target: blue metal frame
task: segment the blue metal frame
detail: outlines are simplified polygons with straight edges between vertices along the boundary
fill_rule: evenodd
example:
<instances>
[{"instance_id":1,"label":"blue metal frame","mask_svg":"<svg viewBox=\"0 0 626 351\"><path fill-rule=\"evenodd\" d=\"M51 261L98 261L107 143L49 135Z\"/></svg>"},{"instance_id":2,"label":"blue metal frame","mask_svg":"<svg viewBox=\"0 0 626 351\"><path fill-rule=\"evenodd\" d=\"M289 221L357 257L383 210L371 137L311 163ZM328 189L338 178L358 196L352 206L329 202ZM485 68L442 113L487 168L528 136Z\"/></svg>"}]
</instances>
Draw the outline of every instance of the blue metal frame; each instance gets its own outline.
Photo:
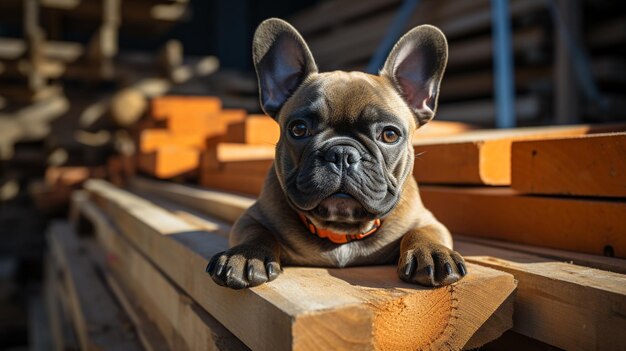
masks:
<instances>
[{"instance_id":1,"label":"blue metal frame","mask_svg":"<svg viewBox=\"0 0 626 351\"><path fill-rule=\"evenodd\" d=\"M405 0L402 5L398 10L391 24L387 33L377 48L366 69L366 72L373 74L378 74L378 73L385 61L387 56L407 25L410 18L419 2L419 0Z\"/></svg>"},{"instance_id":2,"label":"blue metal frame","mask_svg":"<svg viewBox=\"0 0 626 351\"><path fill-rule=\"evenodd\" d=\"M496 107L496 127L501 128L512 128L516 126L515 109L515 99L514 68L510 17L508 0L491 0L493 33L493 56L495 73L494 80Z\"/></svg>"}]
</instances>

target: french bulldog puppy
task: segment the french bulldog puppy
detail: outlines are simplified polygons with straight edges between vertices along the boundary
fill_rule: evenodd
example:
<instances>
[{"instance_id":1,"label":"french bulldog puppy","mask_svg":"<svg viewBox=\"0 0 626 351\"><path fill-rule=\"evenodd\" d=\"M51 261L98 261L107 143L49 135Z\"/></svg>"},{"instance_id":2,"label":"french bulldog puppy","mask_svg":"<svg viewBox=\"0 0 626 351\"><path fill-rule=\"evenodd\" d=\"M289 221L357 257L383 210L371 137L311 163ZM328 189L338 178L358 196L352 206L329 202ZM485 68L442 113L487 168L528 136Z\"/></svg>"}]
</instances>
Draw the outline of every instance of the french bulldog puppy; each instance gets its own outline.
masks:
<instances>
[{"instance_id":1,"label":"french bulldog puppy","mask_svg":"<svg viewBox=\"0 0 626 351\"><path fill-rule=\"evenodd\" d=\"M230 234L230 249L213 256L206 269L216 283L234 289L253 287L278 278L284 265L332 267L397 263L399 277L406 282L435 287L454 283L467 274L463 257L453 250L450 233L423 205L412 173L415 156L411 141L414 131L431 120L435 114L440 83L447 63L447 41L442 32L433 26L425 25L412 29L396 43L379 75L339 71L320 73L304 40L290 24L278 19L268 19L258 26L253 41L253 58L258 78L262 109L279 123L281 131L273 166L269 172L258 200L235 223Z\"/></svg>"}]
</instances>

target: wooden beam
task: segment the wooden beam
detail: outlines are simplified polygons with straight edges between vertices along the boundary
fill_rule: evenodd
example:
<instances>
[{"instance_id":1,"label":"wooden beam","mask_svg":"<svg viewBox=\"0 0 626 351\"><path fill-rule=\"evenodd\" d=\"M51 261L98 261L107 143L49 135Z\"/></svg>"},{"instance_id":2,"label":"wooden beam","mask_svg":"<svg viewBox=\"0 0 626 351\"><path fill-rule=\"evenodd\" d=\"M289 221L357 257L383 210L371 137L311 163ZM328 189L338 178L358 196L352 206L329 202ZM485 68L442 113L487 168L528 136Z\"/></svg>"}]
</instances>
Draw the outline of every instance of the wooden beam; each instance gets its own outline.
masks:
<instances>
[{"instance_id":1,"label":"wooden beam","mask_svg":"<svg viewBox=\"0 0 626 351\"><path fill-rule=\"evenodd\" d=\"M210 188L216 190L220 190L254 196L258 196L262 189L265 179L265 175L257 173L258 174L243 174L239 172L219 171L203 171L200 175L200 184L204 187Z\"/></svg>"},{"instance_id":2,"label":"wooden beam","mask_svg":"<svg viewBox=\"0 0 626 351\"><path fill-rule=\"evenodd\" d=\"M514 141L533 140L566 136L574 136L611 131L626 130L626 125L613 124L611 125L585 125L550 127L539 127L498 130L487 130L471 131L462 135L420 140L414 140L415 153L419 155L415 160L414 176L419 182L426 183L449 184L468 184L509 185L511 181L511 146Z\"/></svg>"},{"instance_id":3,"label":"wooden beam","mask_svg":"<svg viewBox=\"0 0 626 351\"><path fill-rule=\"evenodd\" d=\"M145 129L140 132L139 139L139 151L145 153L153 152L161 146L165 144L173 144L184 147L192 147L200 149L204 147L206 136L202 133L174 133L166 129L155 129Z\"/></svg>"},{"instance_id":4,"label":"wooden beam","mask_svg":"<svg viewBox=\"0 0 626 351\"><path fill-rule=\"evenodd\" d=\"M165 144L158 147L155 151L147 153L141 153L137 155L138 169L148 174L161 179L167 179L186 175L197 170L200 163L200 151L194 148L175 145L169 145Z\"/></svg>"},{"instance_id":5,"label":"wooden beam","mask_svg":"<svg viewBox=\"0 0 626 351\"><path fill-rule=\"evenodd\" d=\"M476 126L468 123L457 122L447 121L432 121L421 127L414 133L413 138L418 139L436 137L448 136L461 134L478 128Z\"/></svg>"},{"instance_id":6,"label":"wooden beam","mask_svg":"<svg viewBox=\"0 0 626 351\"><path fill-rule=\"evenodd\" d=\"M168 182L151 180L139 177L136 177L130 180L129 186L133 190L150 193L195 210L206 213L210 215L228 222L234 223L243 212L254 203L255 199L253 197L230 194L225 192L203 189L196 187Z\"/></svg>"},{"instance_id":7,"label":"wooden beam","mask_svg":"<svg viewBox=\"0 0 626 351\"><path fill-rule=\"evenodd\" d=\"M81 215L93 224L95 234L99 242L108 254L107 266L111 271L114 278L118 283L119 289L123 289L126 296L132 296L132 305L136 305L148 314L162 334L167 342L167 346L173 350L181 349L190 350L242 350L247 349L244 345L165 276L124 238L114 226L109 218L92 202L77 194L73 199L73 205Z\"/></svg>"},{"instance_id":8,"label":"wooden beam","mask_svg":"<svg viewBox=\"0 0 626 351\"><path fill-rule=\"evenodd\" d=\"M274 145L278 142L280 135L280 128L277 122L270 117L265 115L250 115L242 121L240 121L229 125L223 141L230 143L258 144L265 145Z\"/></svg>"},{"instance_id":9,"label":"wooden beam","mask_svg":"<svg viewBox=\"0 0 626 351\"><path fill-rule=\"evenodd\" d=\"M454 247L464 256L467 261L511 273L518 281L518 287L515 308L513 331L566 350L619 349L623 346L623 332L626 328L626 275L618 274L560 262L555 262L538 256L460 241Z\"/></svg>"},{"instance_id":10,"label":"wooden beam","mask_svg":"<svg viewBox=\"0 0 626 351\"><path fill-rule=\"evenodd\" d=\"M526 141L512 143L512 158L511 162L512 180L511 184L514 189L523 193L615 197L626 197L626 133L617 133L613 134L602 134L559 139Z\"/></svg>"},{"instance_id":11,"label":"wooden beam","mask_svg":"<svg viewBox=\"0 0 626 351\"><path fill-rule=\"evenodd\" d=\"M428 347L461 349L510 295L516 286L511 276L473 265L469 267L470 274L457 284L439 289L426 289L402 283L396 276L395 267L363 267L347 269L328 269L287 267L280 279L260 287L241 291L234 291L217 286L201 268L207 264L209 257L227 247L225 239L194 227L152 204L102 181L89 181L85 186L98 206L113 220L124 236L187 293L226 327L251 348L265 350L324 348L421 348ZM509 325L504 317L492 333L481 332L481 335L501 334ZM414 323L423 316L428 315L429 323ZM472 346L487 342L474 340Z\"/></svg>"},{"instance_id":12,"label":"wooden beam","mask_svg":"<svg viewBox=\"0 0 626 351\"><path fill-rule=\"evenodd\" d=\"M261 161L265 162L273 160L276 150L275 146L271 145L255 145L231 143L219 143L214 145L210 145L207 150L202 153L201 168L204 171L215 171L223 169L224 163L254 161Z\"/></svg>"},{"instance_id":13,"label":"wooden beam","mask_svg":"<svg viewBox=\"0 0 626 351\"><path fill-rule=\"evenodd\" d=\"M626 212L626 201L606 201L583 198L561 198L524 196L506 188L465 188L438 186L420 186L420 193L425 206L443 223L453 232L469 236L496 239L525 244L599 255L607 254L626 259L626 222L623 217Z\"/></svg>"},{"instance_id":14,"label":"wooden beam","mask_svg":"<svg viewBox=\"0 0 626 351\"><path fill-rule=\"evenodd\" d=\"M175 115L180 115L215 114L220 112L222 107L219 99L215 97L174 96L164 96L151 99L151 110L150 114L153 119L158 120L165 120Z\"/></svg>"},{"instance_id":15,"label":"wooden beam","mask_svg":"<svg viewBox=\"0 0 626 351\"><path fill-rule=\"evenodd\" d=\"M619 258L609 257L548 248L514 243L498 240L480 238L455 234L454 237L455 242L460 241L487 247L492 247L542 257L549 260L554 261L578 265L621 274L626 274L626 260Z\"/></svg>"},{"instance_id":16,"label":"wooden beam","mask_svg":"<svg viewBox=\"0 0 626 351\"><path fill-rule=\"evenodd\" d=\"M98 280L97 275L83 247L73 232L68 222L57 221L52 223L48 233L48 238L53 256L60 268L64 273L63 278L67 294L65 297L72 313L73 324L82 350L102 349L119 350L142 350L134 334L123 328L129 322L120 310L102 282Z\"/></svg>"},{"instance_id":17,"label":"wooden beam","mask_svg":"<svg viewBox=\"0 0 626 351\"><path fill-rule=\"evenodd\" d=\"M172 114L167 120L167 128L174 133L203 133L208 137L217 137L225 134L229 124L243 121L246 117L246 111L241 109L225 109L218 113L212 114L199 111L195 113L186 114L182 113Z\"/></svg>"}]
</instances>

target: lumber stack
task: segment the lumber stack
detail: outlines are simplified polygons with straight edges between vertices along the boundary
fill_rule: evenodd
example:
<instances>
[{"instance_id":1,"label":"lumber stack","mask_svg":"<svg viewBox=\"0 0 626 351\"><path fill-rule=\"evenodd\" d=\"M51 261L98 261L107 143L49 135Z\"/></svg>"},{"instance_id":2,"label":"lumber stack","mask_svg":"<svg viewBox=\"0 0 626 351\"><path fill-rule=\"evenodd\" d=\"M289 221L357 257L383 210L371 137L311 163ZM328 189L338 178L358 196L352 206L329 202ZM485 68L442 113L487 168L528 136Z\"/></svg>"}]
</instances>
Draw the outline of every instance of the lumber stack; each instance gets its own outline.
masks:
<instances>
[{"instance_id":1,"label":"lumber stack","mask_svg":"<svg viewBox=\"0 0 626 351\"><path fill-rule=\"evenodd\" d=\"M216 285L204 271L208 258L227 247L226 235L234 218L252 203L251 198L185 186L135 178L127 191L102 180L90 180L85 185L86 192L75 192L70 219L83 235L79 238L65 227L63 235L91 247L82 254L94 260L96 248L106 253L100 267L123 295L126 302L121 305L135 309L132 329L142 341L149 325L152 331L161 335L167 349L257 349L261 350L310 349L377 349L386 350L431 348L466 349L479 347L495 339L511 327L515 281L510 274L473 264L469 266L470 274L458 284L438 289L426 289L405 284L397 276L393 266L334 269L286 267L281 278L269 284L243 291L233 291ZM66 245L53 238L56 247ZM203 207L204 213L193 209Z\"/></svg>"},{"instance_id":2,"label":"lumber stack","mask_svg":"<svg viewBox=\"0 0 626 351\"><path fill-rule=\"evenodd\" d=\"M467 261L479 266L486 266L513 274L518 283L515 301L513 328L484 349L510 349L513 344L523 349L548 349L555 347L566 349L619 349L621 335L619 331L626 326L626 321L622 313L626 307L626 263L625 259L513 243L497 240L455 235L455 248L464 255ZM214 190L201 189L180 184L160 182L135 177L130 183L130 190L168 209L187 222L205 229L223 231L222 222L232 223L255 200L251 197L239 196ZM353 269L347 269L341 277L355 276ZM466 203L464 211L475 205ZM125 212L117 212L116 216L122 216Z\"/></svg>"},{"instance_id":3,"label":"lumber stack","mask_svg":"<svg viewBox=\"0 0 626 351\"><path fill-rule=\"evenodd\" d=\"M279 127L271 118L263 115L249 115L242 109L222 109L220 99L213 97L166 96L152 99L150 119L146 124L149 128L142 128L139 132L137 143L138 155L138 168L145 173L155 177L165 179L192 174L200 176L201 183L214 184L214 180L206 180L207 173L222 178L240 174L250 169L265 173L269 167L262 168L273 158L273 150L279 134ZM246 161L250 159L258 160L262 163L258 167L242 165L240 161ZM226 166L232 162L236 164Z\"/></svg>"},{"instance_id":4,"label":"lumber stack","mask_svg":"<svg viewBox=\"0 0 626 351\"><path fill-rule=\"evenodd\" d=\"M624 125L575 126L470 132L458 137L433 138L415 142L416 160L414 175L418 181L425 205L455 233L599 255L626 258L625 225L623 219L626 208L625 194L626 180L624 149Z\"/></svg>"}]
</instances>

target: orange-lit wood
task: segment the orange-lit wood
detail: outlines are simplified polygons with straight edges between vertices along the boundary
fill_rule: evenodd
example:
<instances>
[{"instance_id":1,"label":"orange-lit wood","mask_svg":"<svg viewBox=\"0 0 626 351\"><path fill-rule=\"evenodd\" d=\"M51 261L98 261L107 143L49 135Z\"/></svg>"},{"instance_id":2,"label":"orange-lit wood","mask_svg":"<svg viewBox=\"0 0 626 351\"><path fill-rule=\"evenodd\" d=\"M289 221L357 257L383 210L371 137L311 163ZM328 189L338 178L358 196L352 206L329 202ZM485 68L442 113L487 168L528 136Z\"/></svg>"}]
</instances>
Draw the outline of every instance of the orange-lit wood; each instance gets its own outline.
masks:
<instances>
[{"instance_id":1,"label":"orange-lit wood","mask_svg":"<svg viewBox=\"0 0 626 351\"><path fill-rule=\"evenodd\" d=\"M626 257L626 201L607 201L584 198L543 197L521 195L508 188L463 188L439 186L420 186L420 192L425 205L443 223L454 233L470 236L489 238L519 243L600 255L613 252L616 257Z\"/></svg>"},{"instance_id":2,"label":"orange-lit wood","mask_svg":"<svg viewBox=\"0 0 626 351\"><path fill-rule=\"evenodd\" d=\"M533 140L566 136L574 136L611 131L626 130L626 125L578 125L574 126L530 128L522 128L506 130L488 130L472 131L467 133L449 137L437 137L414 140L414 149L417 156L415 162L414 175L419 182L437 184L474 184L497 185L509 185L511 181L511 145L514 141Z\"/></svg>"},{"instance_id":3,"label":"orange-lit wood","mask_svg":"<svg viewBox=\"0 0 626 351\"><path fill-rule=\"evenodd\" d=\"M513 143L512 150L512 188L525 193L617 197L626 197L626 133L604 134L572 138L518 142Z\"/></svg>"},{"instance_id":4,"label":"orange-lit wood","mask_svg":"<svg viewBox=\"0 0 626 351\"><path fill-rule=\"evenodd\" d=\"M280 128L277 122L270 117L265 115L249 115L246 119L240 122L232 124L228 127L227 133L224 139L228 142L235 143L258 144L262 144L273 145L277 143L280 136Z\"/></svg>"},{"instance_id":5,"label":"orange-lit wood","mask_svg":"<svg viewBox=\"0 0 626 351\"><path fill-rule=\"evenodd\" d=\"M196 170L199 166L200 152L197 148L183 147L175 145L163 145L152 152L146 153L140 153L138 156L138 167L141 171L158 178L164 179L184 175Z\"/></svg>"}]
</instances>

